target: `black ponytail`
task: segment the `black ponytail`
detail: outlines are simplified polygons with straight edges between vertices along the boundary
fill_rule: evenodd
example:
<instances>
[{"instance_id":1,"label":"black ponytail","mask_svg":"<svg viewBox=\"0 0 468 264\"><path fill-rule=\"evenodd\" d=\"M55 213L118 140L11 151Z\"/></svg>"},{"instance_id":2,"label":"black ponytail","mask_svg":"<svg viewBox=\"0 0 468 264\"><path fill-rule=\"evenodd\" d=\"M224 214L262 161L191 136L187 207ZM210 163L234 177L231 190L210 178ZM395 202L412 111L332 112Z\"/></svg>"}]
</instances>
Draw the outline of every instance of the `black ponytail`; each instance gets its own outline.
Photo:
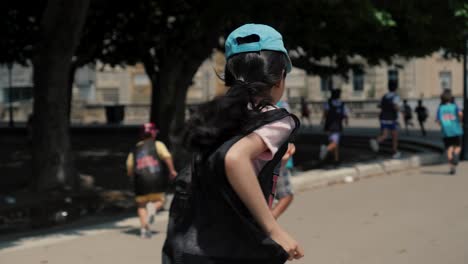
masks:
<instances>
[{"instance_id":1,"label":"black ponytail","mask_svg":"<svg viewBox=\"0 0 468 264\"><path fill-rule=\"evenodd\" d=\"M208 151L240 133L261 113L262 109L269 105L273 104L271 96L271 88L285 77L287 61L286 56L282 53L274 51L262 51L260 52L242 53L230 57L226 63L224 81L229 88L225 95L220 96L209 102L202 104L197 107L186 125L186 129L184 140L185 145L190 149Z\"/></svg>"}]
</instances>

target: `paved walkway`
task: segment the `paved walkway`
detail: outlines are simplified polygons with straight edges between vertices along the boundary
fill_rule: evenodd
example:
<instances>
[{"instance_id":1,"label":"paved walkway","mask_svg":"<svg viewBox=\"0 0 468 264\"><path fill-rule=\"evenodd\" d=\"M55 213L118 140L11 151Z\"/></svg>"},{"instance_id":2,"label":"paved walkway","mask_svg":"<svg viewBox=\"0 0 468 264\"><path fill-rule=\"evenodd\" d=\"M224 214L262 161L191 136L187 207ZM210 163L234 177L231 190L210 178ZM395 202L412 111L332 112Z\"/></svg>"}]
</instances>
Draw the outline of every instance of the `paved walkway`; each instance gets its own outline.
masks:
<instances>
[{"instance_id":1,"label":"paved walkway","mask_svg":"<svg viewBox=\"0 0 468 264\"><path fill-rule=\"evenodd\" d=\"M350 184L339 185L298 193L293 204L280 221L303 245L306 251L306 258L294 263L361 264L392 264L396 263L427 264L468 264L468 201L467 197L468 175L468 161L460 166L458 176L449 176L445 165L426 167L416 170L388 176L375 177ZM134 217L126 220L92 227L72 230L68 232L31 239L17 240L0 243L0 263L79 264L77 263L97 264L160 263L160 251L164 237L165 222L158 221L154 229L160 231L150 241L138 238L138 223Z\"/></svg>"}]
</instances>

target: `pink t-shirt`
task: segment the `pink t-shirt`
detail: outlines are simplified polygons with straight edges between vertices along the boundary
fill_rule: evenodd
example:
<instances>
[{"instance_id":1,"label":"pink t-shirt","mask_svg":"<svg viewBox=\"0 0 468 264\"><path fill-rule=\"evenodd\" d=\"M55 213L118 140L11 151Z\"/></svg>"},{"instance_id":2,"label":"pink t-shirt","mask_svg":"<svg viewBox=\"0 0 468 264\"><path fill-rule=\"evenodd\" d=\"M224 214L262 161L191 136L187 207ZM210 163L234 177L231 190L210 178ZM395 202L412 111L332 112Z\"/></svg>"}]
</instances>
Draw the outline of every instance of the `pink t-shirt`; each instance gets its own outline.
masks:
<instances>
[{"instance_id":1,"label":"pink t-shirt","mask_svg":"<svg viewBox=\"0 0 468 264\"><path fill-rule=\"evenodd\" d=\"M261 127L254 131L253 133L257 134L264 142L268 149L264 153L260 154L257 158L253 160L253 164L256 172L258 174L266 163L272 159L278 150L281 146L288 138L292 130L295 126L294 120L289 116ZM265 111L273 110L273 107L268 107Z\"/></svg>"}]
</instances>

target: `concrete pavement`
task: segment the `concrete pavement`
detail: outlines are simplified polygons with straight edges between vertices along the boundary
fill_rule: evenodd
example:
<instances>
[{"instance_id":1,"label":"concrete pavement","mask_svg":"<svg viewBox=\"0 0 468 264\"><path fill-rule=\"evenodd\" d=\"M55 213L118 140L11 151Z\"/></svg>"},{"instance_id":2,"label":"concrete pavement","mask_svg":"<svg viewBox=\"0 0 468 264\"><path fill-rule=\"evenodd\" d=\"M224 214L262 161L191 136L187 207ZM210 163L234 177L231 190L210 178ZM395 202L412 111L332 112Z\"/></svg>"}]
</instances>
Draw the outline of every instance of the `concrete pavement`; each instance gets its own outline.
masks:
<instances>
[{"instance_id":1,"label":"concrete pavement","mask_svg":"<svg viewBox=\"0 0 468 264\"><path fill-rule=\"evenodd\" d=\"M468 175L468 162L460 165L458 176L447 175L447 165L428 166L413 170L368 179L349 184L342 184L298 193L291 207L279 221L299 240L306 250L306 258L295 263L333 263L385 264L389 263L460 264L468 263L468 201L467 197ZM44 264L67 263L71 264L86 263L113 264L126 263L160 263L160 251L164 237L165 222L159 221L154 228L161 232L150 240L143 240L138 237L138 223L135 218L122 222L103 225L87 230L71 230L67 239L47 237L34 241L11 241L10 247L6 243L0 244L0 263L39 263Z\"/></svg>"}]
</instances>

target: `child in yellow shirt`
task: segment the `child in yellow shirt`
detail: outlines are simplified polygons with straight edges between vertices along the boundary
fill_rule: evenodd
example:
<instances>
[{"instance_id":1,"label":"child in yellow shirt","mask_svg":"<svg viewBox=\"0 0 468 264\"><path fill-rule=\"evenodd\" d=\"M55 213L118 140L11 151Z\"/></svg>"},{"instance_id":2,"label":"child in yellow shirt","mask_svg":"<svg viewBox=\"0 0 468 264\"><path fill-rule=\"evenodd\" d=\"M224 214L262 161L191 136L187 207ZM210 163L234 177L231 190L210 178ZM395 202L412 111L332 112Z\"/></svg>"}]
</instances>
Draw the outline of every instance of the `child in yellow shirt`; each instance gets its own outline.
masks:
<instances>
[{"instance_id":1,"label":"child in yellow shirt","mask_svg":"<svg viewBox=\"0 0 468 264\"><path fill-rule=\"evenodd\" d=\"M127 175L134 178L135 185L134 189L136 197L136 202L138 206L137 212L140 219L141 229L140 233L142 238L150 238L152 233L148 225L153 222L155 213L164 205L165 197L165 189L167 185L168 174L167 169L169 170L169 177L174 179L177 174L173 164L172 156L163 142L159 141L155 141L157 133L157 129L153 123L147 123L143 125L141 135L142 140L136 144L134 150L128 155L126 164L127 166Z\"/></svg>"}]
</instances>

